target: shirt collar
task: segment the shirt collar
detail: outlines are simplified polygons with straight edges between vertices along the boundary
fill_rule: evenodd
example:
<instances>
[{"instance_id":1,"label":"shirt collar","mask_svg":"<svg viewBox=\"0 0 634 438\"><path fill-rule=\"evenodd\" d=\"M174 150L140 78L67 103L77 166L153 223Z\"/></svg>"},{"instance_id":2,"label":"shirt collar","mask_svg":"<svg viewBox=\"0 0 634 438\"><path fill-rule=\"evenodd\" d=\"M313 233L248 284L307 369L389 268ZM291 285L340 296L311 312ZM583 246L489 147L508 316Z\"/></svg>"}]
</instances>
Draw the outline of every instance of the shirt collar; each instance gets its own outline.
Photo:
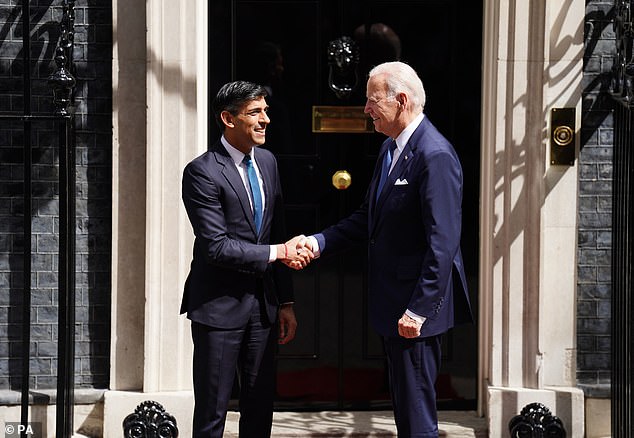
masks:
<instances>
[{"instance_id":1,"label":"shirt collar","mask_svg":"<svg viewBox=\"0 0 634 438\"><path fill-rule=\"evenodd\" d=\"M424 114L421 112L418 116L417 115L411 123L405 128L400 133L395 140L398 148L400 153L401 152L424 117Z\"/></svg>"},{"instance_id":2,"label":"shirt collar","mask_svg":"<svg viewBox=\"0 0 634 438\"><path fill-rule=\"evenodd\" d=\"M236 165L240 166L243 160L246 155L231 145L227 140L223 134L221 140L222 145L223 145L229 154ZM250 154L252 160L254 160L254 148L252 148Z\"/></svg>"}]
</instances>

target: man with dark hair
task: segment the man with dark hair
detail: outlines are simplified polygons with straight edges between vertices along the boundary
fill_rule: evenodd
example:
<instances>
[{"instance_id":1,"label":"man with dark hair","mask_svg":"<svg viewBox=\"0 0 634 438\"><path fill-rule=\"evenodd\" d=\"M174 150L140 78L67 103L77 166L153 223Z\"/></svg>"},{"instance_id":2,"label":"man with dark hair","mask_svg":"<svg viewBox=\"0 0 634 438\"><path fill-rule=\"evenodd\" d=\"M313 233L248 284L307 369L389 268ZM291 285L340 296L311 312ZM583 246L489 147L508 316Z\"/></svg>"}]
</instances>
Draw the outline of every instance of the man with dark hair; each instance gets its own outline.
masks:
<instances>
[{"instance_id":1,"label":"man with dark hair","mask_svg":"<svg viewBox=\"0 0 634 438\"><path fill-rule=\"evenodd\" d=\"M269 437L271 429L275 380L274 366L275 322L279 323L278 343L285 344L293 339L297 324L292 306L293 296L289 272L274 261L278 260L296 268L305 266L312 254L308 251L297 251L295 240L271 246L285 238L282 195L276 160L270 151L256 147L264 143L268 123L266 93L263 87L247 82L239 81L225 84L219 91L212 105L215 118L223 133L221 138L206 152L189 163L184 170L182 185L182 198L195 235L191 269L185 284L181 310L190 319L194 347L193 374L195 404L192 436L222 438L236 370L239 378L240 437Z\"/></svg>"}]
</instances>

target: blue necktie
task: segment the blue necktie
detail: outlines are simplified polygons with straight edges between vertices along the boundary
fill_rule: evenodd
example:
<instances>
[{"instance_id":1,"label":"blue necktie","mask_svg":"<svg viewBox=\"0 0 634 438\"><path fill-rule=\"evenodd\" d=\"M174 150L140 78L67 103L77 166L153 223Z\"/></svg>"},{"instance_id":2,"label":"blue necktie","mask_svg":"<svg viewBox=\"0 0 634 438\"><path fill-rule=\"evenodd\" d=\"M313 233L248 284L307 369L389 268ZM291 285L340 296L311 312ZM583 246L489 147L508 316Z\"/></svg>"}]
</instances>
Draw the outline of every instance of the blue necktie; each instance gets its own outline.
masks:
<instances>
[{"instance_id":1,"label":"blue necktie","mask_svg":"<svg viewBox=\"0 0 634 438\"><path fill-rule=\"evenodd\" d=\"M392 140L385 155L383 162L379 183L377 189L376 196L376 200L378 200L381 194L383 188L388 177L389 171L391 166L393 153L397 146L395 141Z\"/></svg>"},{"instance_id":2,"label":"blue necktie","mask_svg":"<svg viewBox=\"0 0 634 438\"><path fill-rule=\"evenodd\" d=\"M255 223L257 233L259 234L261 226L263 209L262 204L262 199L259 182L250 155L245 155L243 162L246 166L247 170L247 174L251 191L253 206L254 221Z\"/></svg>"}]
</instances>

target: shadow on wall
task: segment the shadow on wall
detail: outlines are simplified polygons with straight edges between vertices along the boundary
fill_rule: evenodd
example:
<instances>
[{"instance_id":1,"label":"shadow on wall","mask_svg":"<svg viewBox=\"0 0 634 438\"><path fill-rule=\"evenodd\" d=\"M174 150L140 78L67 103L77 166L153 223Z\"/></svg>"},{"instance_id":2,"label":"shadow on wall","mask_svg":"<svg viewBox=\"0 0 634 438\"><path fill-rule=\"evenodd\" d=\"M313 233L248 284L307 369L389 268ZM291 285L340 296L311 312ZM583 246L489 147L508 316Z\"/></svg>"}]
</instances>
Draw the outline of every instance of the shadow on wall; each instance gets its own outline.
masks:
<instances>
[{"instance_id":1,"label":"shadow on wall","mask_svg":"<svg viewBox=\"0 0 634 438\"><path fill-rule=\"evenodd\" d=\"M585 77L591 78L588 82L584 82L584 88L582 92L582 127L580 148L587 144L590 137L597 131L611 111L613 104L609 91L612 73L602 71L601 65L593 65L591 58L601 40L608 26L612 26L615 16L615 11L612 7L607 13L599 10L588 13L585 17L585 39L583 61Z\"/></svg>"},{"instance_id":2,"label":"shadow on wall","mask_svg":"<svg viewBox=\"0 0 634 438\"><path fill-rule=\"evenodd\" d=\"M2 142L0 146L0 174L3 180L0 202L3 225L0 238L5 242L0 255L8 264L2 263L3 275L9 280L1 285L6 292L2 294L9 298L6 319L0 323L7 326L2 339L8 347L6 359L8 364L4 377L7 382L1 389L19 390L21 386L21 371L24 270L24 241L23 230L24 214L30 214L32 231L31 345L41 347L39 354L36 347L31 348L31 388L38 382L45 388L54 387L54 375L51 371L56 354L56 347L53 343L54 329L53 325L57 317L57 309L52 306L57 280L55 269L57 261L54 255L57 251L58 207L57 199L59 195L57 176L58 149L55 145L52 122L33 123L32 143L32 208L30 212L24 212L24 168L23 159L25 139L21 121L5 124L2 130ZM32 27L30 56L34 61L31 67L33 99L31 105L33 112L44 112L45 103L39 99L47 87L45 81L55 65L41 60L52 60L60 32L59 23L51 21L41 22L53 1L42 2L42 6L32 9L32 22L39 24ZM21 91L23 87L22 73L24 69L21 20L22 6L18 5L10 11L0 31L0 49L14 57L11 61L2 63L2 75L10 85L9 90L21 90L13 95L6 94L2 100L2 111L21 114L24 108ZM20 41L20 46L14 45L11 40ZM48 91L49 96L52 101L52 91ZM51 101L48 110L52 112Z\"/></svg>"},{"instance_id":3,"label":"shadow on wall","mask_svg":"<svg viewBox=\"0 0 634 438\"><path fill-rule=\"evenodd\" d=\"M110 227L111 119L109 82L112 62L101 53L94 53L95 44L83 45L79 50L76 43L74 55L77 59L73 66L73 73L78 81L75 93L77 185L76 260L76 386L106 388L108 383L110 264ZM53 123L34 120L32 124L32 208L30 212L32 232L31 283L31 332L30 389L51 389L57 386L58 253L59 249L59 156L58 133ZM7 297L0 305L6 308L6 314L0 313L0 344L7 345L6 349L0 348L0 361L8 364L0 369L0 389L20 390L22 374L22 319L24 291L23 227L24 215L24 135L22 122L5 123L0 129L0 271L2 296ZM53 115L52 90L45 81L55 68L53 58L60 36L60 23L46 18L61 18L62 7L47 0L31 6L31 109L34 114ZM0 23L0 50L13 58L1 60L0 74L11 92L3 92L0 98L0 111L21 116L24 110L22 92L23 86L22 5L18 4L9 11L4 22ZM87 32L89 25L75 25L76 35ZM112 23L106 12L95 15L106 24ZM106 4L100 11L111 10ZM81 35L76 41L86 41Z\"/></svg>"}]
</instances>

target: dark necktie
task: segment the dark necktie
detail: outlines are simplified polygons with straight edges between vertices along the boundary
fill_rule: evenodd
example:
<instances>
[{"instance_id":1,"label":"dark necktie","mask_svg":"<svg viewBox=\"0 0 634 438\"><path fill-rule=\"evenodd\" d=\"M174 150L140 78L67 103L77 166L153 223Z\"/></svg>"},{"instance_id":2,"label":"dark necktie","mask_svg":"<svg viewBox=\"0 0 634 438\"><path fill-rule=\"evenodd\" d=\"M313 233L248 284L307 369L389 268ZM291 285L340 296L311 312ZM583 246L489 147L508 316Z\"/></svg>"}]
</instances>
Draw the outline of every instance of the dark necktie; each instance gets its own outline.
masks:
<instances>
[{"instance_id":1,"label":"dark necktie","mask_svg":"<svg viewBox=\"0 0 634 438\"><path fill-rule=\"evenodd\" d=\"M387 180L391 165L392 161L393 153L397 146L395 140L392 140L385 155L382 166L381 174L376 194L376 199L378 200L380 196L384 186Z\"/></svg>"},{"instance_id":2,"label":"dark necktie","mask_svg":"<svg viewBox=\"0 0 634 438\"><path fill-rule=\"evenodd\" d=\"M262 204L262 199L259 182L250 155L245 155L243 162L246 166L247 170L247 174L251 191L253 207L254 220L257 233L259 234L261 226L263 209Z\"/></svg>"}]
</instances>

